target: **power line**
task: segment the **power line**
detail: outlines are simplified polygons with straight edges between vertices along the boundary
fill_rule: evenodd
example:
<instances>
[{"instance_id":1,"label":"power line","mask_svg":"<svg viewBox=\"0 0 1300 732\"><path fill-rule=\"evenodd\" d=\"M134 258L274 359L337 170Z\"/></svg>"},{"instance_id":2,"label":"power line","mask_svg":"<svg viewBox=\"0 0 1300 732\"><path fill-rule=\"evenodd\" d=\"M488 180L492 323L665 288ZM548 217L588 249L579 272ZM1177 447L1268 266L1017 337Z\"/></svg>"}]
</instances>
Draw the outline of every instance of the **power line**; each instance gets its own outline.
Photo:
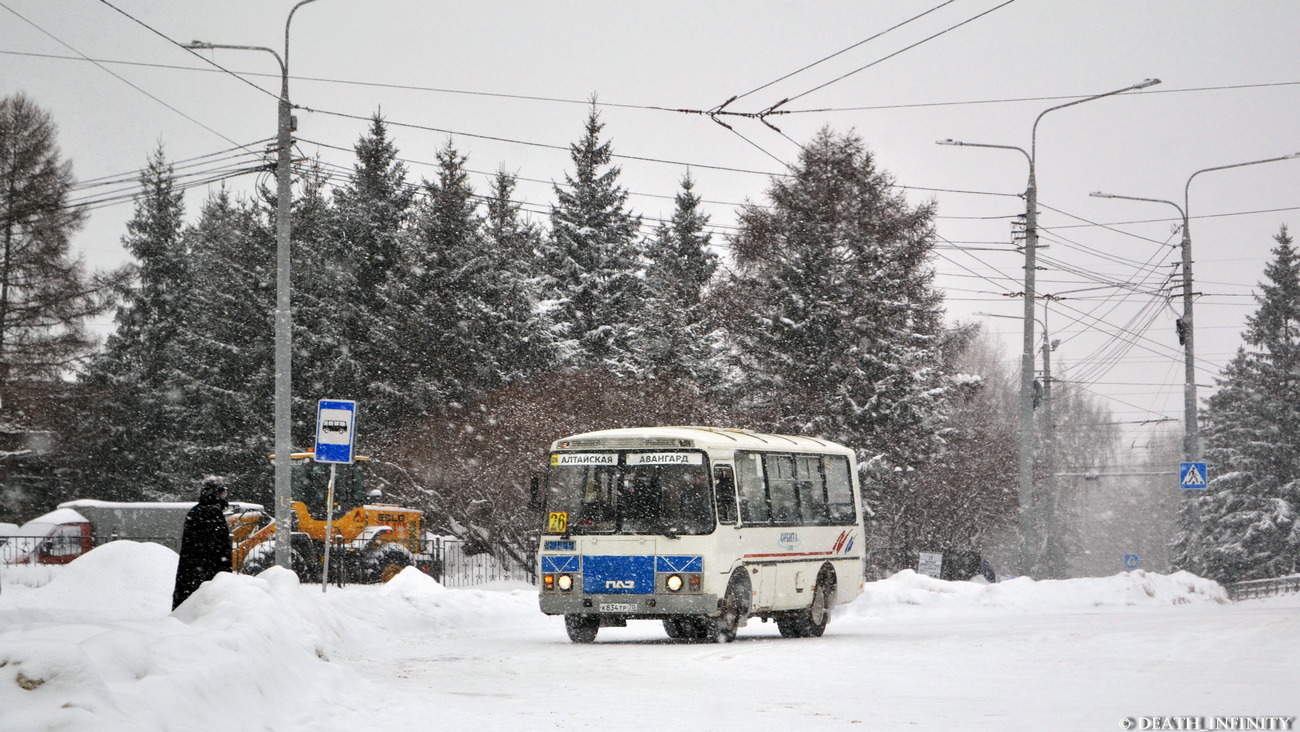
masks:
<instances>
[{"instance_id":1,"label":"power line","mask_svg":"<svg viewBox=\"0 0 1300 732\"><path fill-rule=\"evenodd\" d=\"M663 105L625 103L502 92L496 92L322 77L290 75L290 81L296 81L491 98L610 108L675 113L689 112L703 114L706 110L692 110ZM928 102L853 107L782 110L771 111L770 116L960 106L970 106L1032 102L1038 103L1076 99L1088 94L1062 95ZM235 72L216 65L201 55L200 59L217 68L202 68L182 65L74 56L0 49L0 55L85 62L112 65L207 73L226 73L240 78L249 77L281 78L278 74L247 71ZM1140 94L1171 94L1254 89L1300 85L1300 81L1290 81L1186 88L1166 88L1146 90ZM272 94L267 90L257 87L262 92Z\"/></svg>"},{"instance_id":2,"label":"power line","mask_svg":"<svg viewBox=\"0 0 1300 732\"><path fill-rule=\"evenodd\" d=\"M230 70L199 54L194 50L175 40L132 15L114 5L107 0L99 0L99 2L182 50L212 66L216 69L241 81L262 93L278 99L278 95L258 86L239 74Z\"/></svg>"},{"instance_id":3,"label":"power line","mask_svg":"<svg viewBox=\"0 0 1300 732\"><path fill-rule=\"evenodd\" d=\"M239 144L194 118L188 115L103 65L93 60L78 50L0 1L0 6L48 37L115 78L182 117L232 144Z\"/></svg>"},{"instance_id":4,"label":"power line","mask_svg":"<svg viewBox=\"0 0 1300 732\"><path fill-rule=\"evenodd\" d=\"M1003 3L912 44L905 47L895 52L806 91L784 100L765 111L769 114L778 107L813 93L819 90L881 63L961 27L1013 3L1016 0L1006 0Z\"/></svg>"},{"instance_id":5,"label":"power line","mask_svg":"<svg viewBox=\"0 0 1300 732\"><path fill-rule=\"evenodd\" d=\"M1260 209L1212 214L1205 214L1189 216L1189 220L1196 220L1276 213L1282 213L1300 210L1300 206L1268 209ZM1056 229L1082 228L1099 226L1105 228L1124 225L1165 222L1163 221L1176 221L1172 219L1159 219L1136 220L1103 224L1091 223L1055 226ZM1131 233L1115 230L1118 233L1136 237Z\"/></svg>"},{"instance_id":6,"label":"power line","mask_svg":"<svg viewBox=\"0 0 1300 732\"><path fill-rule=\"evenodd\" d=\"M781 77L742 94L736 95L715 109L715 113L720 112L722 108L733 102L744 98L794 76L871 41L879 38L888 33L938 10L950 4L956 0L948 0L940 4L857 43L804 66Z\"/></svg>"},{"instance_id":7,"label":"power line","mask_svg":"<svg viewBox=\"0 0 1300 732\"><path fill-rule=\"evenodd\" d=\"M566 152L571 151L567 145L557 145L460 131L392 120L385 117L384 124L401 128L519 145ZM789 177L789 173L765 171L616 153L611 153L611 158L670 165L691 169L702 169L774 177ZM939 188L893 184L896 188L907 190L1004 197L1019 197L1019 194L997 192ZM347 113L313 108L295 104L294 107L304 111L358 121L370 122L373 118Z\"/></svg>"},{"instance_id":8,"label":"power line","mask_svg":"<svg viewBox=\"0 0 1300 732\"><path fill-rule=\"evenodd\" d=\"M1028 97L1021 97L941 102L930 102L884 105L870 105L854 107L820 108L789 110L781 110L775 114L803 114L818 113L891 110L976 105L1004 104L1028 102L1042 103L1077 99L1090 94L1075 94ZM1300 85L1300 81L1288 81L1201 87L1177 88L1166 88L1140 91L1136 94L1173 94L1269 88Z\"/></svg>"}]
</instances>

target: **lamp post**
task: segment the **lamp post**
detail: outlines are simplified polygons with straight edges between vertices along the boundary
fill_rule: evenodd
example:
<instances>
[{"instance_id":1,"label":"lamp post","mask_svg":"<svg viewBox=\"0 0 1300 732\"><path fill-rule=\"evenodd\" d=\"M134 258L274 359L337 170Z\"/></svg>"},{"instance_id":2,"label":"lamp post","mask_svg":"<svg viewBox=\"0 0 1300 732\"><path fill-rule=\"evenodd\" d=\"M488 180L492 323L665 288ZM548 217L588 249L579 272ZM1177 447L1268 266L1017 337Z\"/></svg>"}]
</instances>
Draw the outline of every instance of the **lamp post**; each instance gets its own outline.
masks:
<instances>
[{"instance_id":1,"label":"lamp post","mask_svg":"<svg viewBox=\"0 0 1300 732\"><path fill-rule=\"evenodd\" d=\"M1019 410L1020 442L1019 465L1019 507L1021 538L1020 573L1028 576L1032 571L1034 539L1031 517L1033 477L1033 401L1034 312L1037 235L1036 133L1038 125L1046 113L1130 91L1144 89L1159 83L1159 79L1148 79L1138 84L1054 106L1042 111L1036 118L1031 129L1031 145L1029 151L1013 146L970 143L950 139L938 141L938 144L1016 150L1027 157L1029 169L1026 197L1024 304L1024 323Z\"/></svg>"},{"instance_id":2,"label":"lamp post","mask_svg":"<svg viewBox=\"0 0 1300 732\"><path fill-rule=\"evenodd\" d=\"M1055 432L1053 410L1051 356L1060 341L1051 341L1047 324L1048 309L1044 303L1044 320L1034 319L1042 329L1042 343L1041 348L1043 367L1043 425L1046 469L1049 481L1044 522L1046 527L1045 538L1045 556L1054 562L1055 544L1058 533L1056 523L1056 512L1058 500L1058 487L1055 454ZM1021 320L1019 317L976 311L975 315Z\"/></svg>"},{"instance_id":3,"label":"lamp post","mask_svg":"<svg viewBox=\"0 0 1300 732\"><path fill-rule=\"evenodd\" d=\"M293 124L288 89L289 32L290 24L297 9L316 0L300 0L290 11L285 23L283 56L268 47L214 44L196 41L186 46L191 49L222 49L263 51L273 55L280 66L282 81L278 105L277 161L276 272L274 414L274 494L276 527L275 564L291 568L290 536L291 468L291 341L292 324L290 305L290 239L291 189L290 152Z\"/></svg>"},{"instance_id":4,"label":"lamp post","mask_svg":"<svg viewBox=\"0 0 1300 732\"><path fill-rule=\"evenodd\" d=\"M1202 454L1199 433L1197 386L1195 376L1193 267L1189 219L1189 202L1190 186L1193 180L1202 173L1250 166L1300 157L1300 152L1282 156L1242 163L1204 168L1191 174L1185 184L1183 205L1168 200L1119 195L1101 192L1090 193L1092 197L1139 201L1166 204L1176 208L1182 220L1181 252L1183 275L1183 299L1184 309L1179 328L1180 339L1184 348L1185 385L1184 390L1184 423L1183 457L1186 462L1197 462Z\"/></svg>"}]
</instances>

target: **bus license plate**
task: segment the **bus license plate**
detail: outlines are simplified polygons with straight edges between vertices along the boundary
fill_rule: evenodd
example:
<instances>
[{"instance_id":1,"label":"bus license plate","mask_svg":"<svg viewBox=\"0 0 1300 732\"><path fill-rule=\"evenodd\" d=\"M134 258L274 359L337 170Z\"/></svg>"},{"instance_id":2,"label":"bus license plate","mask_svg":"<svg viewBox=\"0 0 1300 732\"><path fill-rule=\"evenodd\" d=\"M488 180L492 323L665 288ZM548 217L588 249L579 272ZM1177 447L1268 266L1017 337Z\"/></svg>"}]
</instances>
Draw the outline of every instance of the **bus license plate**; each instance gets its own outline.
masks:
<instances>
[{"instance_id":1,"label":"bus license plate","mask_svg":"<svg viewBox=\"0 0 1300 732\"><path fill-rule=\"evenodd\" d=\"M599 606L599 610L603 612L635 612L637 608L635 603L601 603Z\"/></svg>"}]
</instances>

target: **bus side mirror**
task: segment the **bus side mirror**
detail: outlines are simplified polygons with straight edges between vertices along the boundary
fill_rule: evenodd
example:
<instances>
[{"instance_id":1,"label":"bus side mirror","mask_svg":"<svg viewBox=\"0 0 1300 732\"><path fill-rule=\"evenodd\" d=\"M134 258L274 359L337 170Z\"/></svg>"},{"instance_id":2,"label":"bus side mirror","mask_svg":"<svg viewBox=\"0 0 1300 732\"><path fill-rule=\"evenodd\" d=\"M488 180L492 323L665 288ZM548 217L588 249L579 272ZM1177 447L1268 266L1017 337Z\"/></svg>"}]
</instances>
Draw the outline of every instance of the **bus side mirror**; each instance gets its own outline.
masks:
<instances>
[{"instance_id":1,"label":"bus side mirror","mask_svg":"<svg viewBox=\"0 0 1300 732\"><path fill-rule=\"evenodd\" d=\"M542 502L540 480L539 476L535 474L530 477L530 506L535 509L542 509Z\"/></svg>"}]
</instances>

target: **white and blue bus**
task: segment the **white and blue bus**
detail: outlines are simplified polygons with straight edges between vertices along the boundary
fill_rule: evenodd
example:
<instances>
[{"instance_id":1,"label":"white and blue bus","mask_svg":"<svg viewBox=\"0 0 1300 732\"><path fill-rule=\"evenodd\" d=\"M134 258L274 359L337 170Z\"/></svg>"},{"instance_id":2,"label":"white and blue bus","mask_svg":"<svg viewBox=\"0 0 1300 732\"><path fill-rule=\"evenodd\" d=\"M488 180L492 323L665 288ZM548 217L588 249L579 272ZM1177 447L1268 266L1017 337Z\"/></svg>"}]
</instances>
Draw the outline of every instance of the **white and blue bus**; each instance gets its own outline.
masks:
<instances>
[{"instance_id":1,"label":"white and blue bus","mask_svg":"<svg viewBox=\"0 0 1300 732\"><path fill-rule=\"evenodd\" d=\"M593 642L600 627L625 626L629 619L661 620L669 637L730 642L749 617L774 620L785 637L820 637L835 605L850 602L862 592L864 542L855 457L849 448L819 439L704 427L655 427L589 432L553 442L545 488L539 497L546 519L538 550L540 608L546 614L563 615L570 640L581 643Z\"/></svg>"}]
</instances>

